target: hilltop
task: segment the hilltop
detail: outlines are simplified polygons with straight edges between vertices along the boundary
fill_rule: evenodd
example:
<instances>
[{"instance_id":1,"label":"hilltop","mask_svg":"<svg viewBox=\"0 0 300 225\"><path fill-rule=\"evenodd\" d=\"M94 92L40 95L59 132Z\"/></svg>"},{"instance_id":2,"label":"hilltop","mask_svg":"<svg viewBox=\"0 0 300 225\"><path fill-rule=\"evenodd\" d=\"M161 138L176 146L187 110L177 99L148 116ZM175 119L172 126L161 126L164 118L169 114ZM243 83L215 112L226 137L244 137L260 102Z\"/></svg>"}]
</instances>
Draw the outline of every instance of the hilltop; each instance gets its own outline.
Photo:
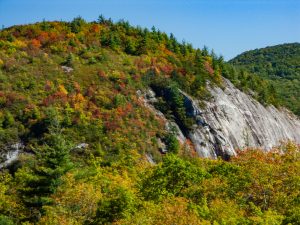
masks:
<instances>
[{"instance_id":1,"label":"hilltop","mask_svg":"<svg viewBox=\"0 0 300 225\"><path fill-rule=\"evenodd\" d=\"M243 68L250 73L254 73L270 81L274 86L278 92L278 97L283 105L290 109L299 116L300 114L300 43L291 43L289 44L285 44L279 45L248 51L241 54L228 62L232 64Z\"/></svg>"},{"instance_id":2,"label":"hilltop","mask_svg":"<svg viewBox=\"0 0 300 225\"><path fill-rule=\"evenodd\" d=\"M3 29L0 34L0 224L200 224L295 224L299 223L299 145L289 142L265 152L257 148L250 148L231 155L226 155L219 149L214 160L198 157L195 145L187 135L201 127L204 131L203 136L213 136L215 142L199 143L203 148L207 145L217 148L223 141L219 133L225 132L222 127L209 127L203 119L199 109L211 108L212 116L216 108L212 103L218 93L224 93L225 99L239 105L245 98L253 109L258 108L263 112L277 114L277 109L270 105L280 106L276 91L270 81L226 63L221 56L217 56L206 48L196 49L189 43L178 41L172 34L168 35L154 27L150 30L132 26L126 21L115 22L100 15L99 20L88 23L79 16L70 22L43 22ZM234 105L230 109L220 108L224 116L216 118L224 124L229 124L229 119L236 114L228 115L235 107L241 118L248 118L250 112L242 111ZM287 112L273 119L287 118ZM249 125L248 120L236 126ZM235 102L235 94L240 96L239 101ZM232 92L227 94L228 86ZM260 140L254 133L253 138Z\"/></svg>"}]
</instances>

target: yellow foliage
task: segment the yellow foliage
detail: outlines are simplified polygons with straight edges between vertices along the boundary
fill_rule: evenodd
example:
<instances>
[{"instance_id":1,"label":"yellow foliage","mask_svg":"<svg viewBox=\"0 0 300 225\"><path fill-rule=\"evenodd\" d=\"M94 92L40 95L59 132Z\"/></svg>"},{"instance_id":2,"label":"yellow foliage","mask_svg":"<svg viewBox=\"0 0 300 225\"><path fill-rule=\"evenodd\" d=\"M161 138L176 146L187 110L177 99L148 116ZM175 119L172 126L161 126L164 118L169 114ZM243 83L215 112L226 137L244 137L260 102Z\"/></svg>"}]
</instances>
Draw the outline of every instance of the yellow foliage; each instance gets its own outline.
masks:
<instances>
[{"instance_id":1,"label":"yellow foliage","mask_svg":"<svg viewBox=\"0 0 300 225\"><path fill-rule=\"evenodd\" d=\"M21 40L17 39L12 43L16 48L23 48L27 46L27 44Z\"/></svg>"},{"instance_id":2,"label":"yellow foliage","mask_svg":"<svg viewBox=\"0 0 300 225\"><path fill-rule=\"evenodd\" d=\"M76 38L76 34L75 34L71 32L72 33L69 33L65 36L69 39L71 39Z\"/></svg>"},{"instance_id":3,"label":"yellow foliage","mask_svg":"<svg viewBox=\"0 0 300 225\"><path fill-rule=\"evenodd\" d=\"M17 197L14 189L7 185L11 180L11 176L7 174L3 173L1 174L0 175L0 212L4 213L17 214L20 216L21 216L21 212L19 212L22 207L21 206L17 201Z\"/></svg>"},{"instance_id":4,"label":"yellow foliage","mask_svg":"<svg viewBox=\"0 0 300 225\"><path fill-rule=\"evenodd\" d=\"M153 225L174 225L172 224L181 225L210 225L209 221L201 220L194 211L189 209L187 200L183 198L168 199L160 204L156 204L148 202L144 203L142 210L140 210L129 219L123 220L118 221L113 224L117 225L130 225L134 224Z\"/></svg>"},{"instance_id":5,"label":"yellow foliage","mask_svg":"<svg viewBox=\"0 0 300 225\"><path fill-rule=\"evenodd\" d=\"M65 85L59 85L58 88L59 92L63 93L63 94L67 95L68 93L64 86Z\"/></svg>"},{"instance_id":6,"label":"yellow foliage","mask_svg":"<svg viewBox=\"0 0 300 225\"><path fill-rule=\"evenodd\" d=\"M41 220L41 224L55 224L54 220L60 222L57 224L81 224L85 221L91 220L95 215L98 201L100 200L102 195L100 186L97 186L93 184L75 180L74 174L68 173L63 179L63 184L52 197L55 203L54 205L49 206L45 206L44 209L46 212L45 216Z\"/></svg>"},{"instance_id":7,"label":"yellow foliage","mask_svg":"<svg viewBox=\"0 0 300 225\"><path fill-rule=\"evenodd\" d=\"M205 57L205 61L206 61L211 65L212 64L212 60L213 60L211 56L207 56Z\"/></svg>"},{"instance_id":8,"label":"yellow foliage","mask_svg":"<svg viewBox=\"0 0 300 225\"><path fill-rule=\"evenodd\" d=\"M239 209L237 204L234 202L230 200L214 199L209 205L210 214L212 218L211 219L217 224L241 224L241 220L245 217L243 217L245 212Z\"/></svg>"}]
</instances>

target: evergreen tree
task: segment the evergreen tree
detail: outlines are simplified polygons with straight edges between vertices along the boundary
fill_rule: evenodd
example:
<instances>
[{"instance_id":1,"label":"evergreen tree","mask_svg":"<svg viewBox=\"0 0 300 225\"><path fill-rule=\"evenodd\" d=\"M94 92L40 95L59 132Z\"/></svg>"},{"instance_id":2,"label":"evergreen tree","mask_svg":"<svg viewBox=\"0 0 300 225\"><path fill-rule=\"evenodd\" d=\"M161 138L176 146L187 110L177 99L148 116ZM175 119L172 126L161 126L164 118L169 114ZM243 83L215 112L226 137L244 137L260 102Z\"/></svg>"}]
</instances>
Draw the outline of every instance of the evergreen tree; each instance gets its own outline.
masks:
<instances>
[{"instance_id":1,"label":"evergreen tree","mask_svg":"<svg viewBox=\"0 0 300 225\"><path fill-rule=\"evenodd\" d=\"M70 25L71 29L72 32L75 33L79 33L81 30L83 25L87 23L85 21L82 17L78 16L79 17L74 18L71 23Z\"/></svg>"},{"instance_id":2,"label":"evergreen tree","mask_svg":"<svg viewBox=\"0 0 300 225\"><path fill-rule=\"evenodd\" d=\"M52 127L50 133L44 138L45 144L39 147L34 149L34 151L36 154L36 160L29 167L30 173L27 172L24 178L24 187L20 191L21 196L25 205L31 209L34 213L29 220L36 221L40 218L39 217L43 212L42 208L43 206L51 204L51 200L50 195L54 193L59 185L61 184L61 177L68 171L72 168L72 164L69 157L69 150L70 148L63 136L60 133L56 127ZM22 173L18 175L22 177Z\"/></svg>"}]
</instances>

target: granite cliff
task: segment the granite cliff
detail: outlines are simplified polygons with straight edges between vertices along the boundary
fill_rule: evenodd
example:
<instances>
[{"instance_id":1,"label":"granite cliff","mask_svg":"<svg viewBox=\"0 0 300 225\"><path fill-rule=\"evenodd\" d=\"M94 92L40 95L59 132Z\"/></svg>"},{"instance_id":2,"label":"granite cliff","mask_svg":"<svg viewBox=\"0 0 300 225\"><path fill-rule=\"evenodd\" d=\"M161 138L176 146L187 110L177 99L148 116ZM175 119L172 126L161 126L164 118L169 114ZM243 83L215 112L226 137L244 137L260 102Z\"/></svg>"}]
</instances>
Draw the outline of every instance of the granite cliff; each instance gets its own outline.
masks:
<instances>
[{"instance_id":1,"label":"granite cliff","mask_svg":"<svg viewBox=\"0 0 300 225\"><path fill-rule=\"evenodd\" d=\"M265 106L260 103L248 95L238 89L228 80L224 78L224 88L216 87L208 87L212 97L210 101L205 101L205 107L199 107L199 101L193 98L187 94L181 91L184 97L184 101L186 112L189 116L194 117L196 122L187 135L192 142L199 156L202 157L216 158L219 156L226 159L235 154L238 149L243 149L251 147L259 147L267 151L273 147L278 145L282 142L290 140L300 144L300 120L294 115L286 109L278 109L271 105ZM148 103L154 102L155 98L150 90L146 97ZM182 134L186 132L179 131L179 140L183 141ZM162 113L156 111L156 114L162 117Z\"/></svg>"}]
</instances>

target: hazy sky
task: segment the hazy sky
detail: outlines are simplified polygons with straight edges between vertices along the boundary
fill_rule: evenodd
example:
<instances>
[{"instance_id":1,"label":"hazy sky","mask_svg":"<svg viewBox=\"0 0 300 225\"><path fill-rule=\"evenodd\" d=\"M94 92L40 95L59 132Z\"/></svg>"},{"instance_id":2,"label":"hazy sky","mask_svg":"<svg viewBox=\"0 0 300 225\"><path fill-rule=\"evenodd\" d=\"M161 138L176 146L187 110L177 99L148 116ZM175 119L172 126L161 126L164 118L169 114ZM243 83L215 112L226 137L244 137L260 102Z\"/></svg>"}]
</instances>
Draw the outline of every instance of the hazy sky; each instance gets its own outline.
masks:
<instances>
[{"instance_id":1,"label":"hazy sky","mask_svg":"<svg viewBox=\"0 0 300 225\"><path fill-rule=\"evenodd\" d=\"M300 0L146 0L48 0L0 0L0 25L7 27L16 24L22 24L40 21L44 19L49 20L70 20L79 15L88 21L96 20L101 13L106 17L110 17L115 21L121 19L127 20L132 24L150 28L154 25L161 30L168 33L173 32L179 41L184 40L193 44L194 47L202 47L206 45L210 48L214 49L216 53L221 54L227 59L230 59L243 51L282 43L295 42L300 42Z\"/></svg>"}]
</instances>

